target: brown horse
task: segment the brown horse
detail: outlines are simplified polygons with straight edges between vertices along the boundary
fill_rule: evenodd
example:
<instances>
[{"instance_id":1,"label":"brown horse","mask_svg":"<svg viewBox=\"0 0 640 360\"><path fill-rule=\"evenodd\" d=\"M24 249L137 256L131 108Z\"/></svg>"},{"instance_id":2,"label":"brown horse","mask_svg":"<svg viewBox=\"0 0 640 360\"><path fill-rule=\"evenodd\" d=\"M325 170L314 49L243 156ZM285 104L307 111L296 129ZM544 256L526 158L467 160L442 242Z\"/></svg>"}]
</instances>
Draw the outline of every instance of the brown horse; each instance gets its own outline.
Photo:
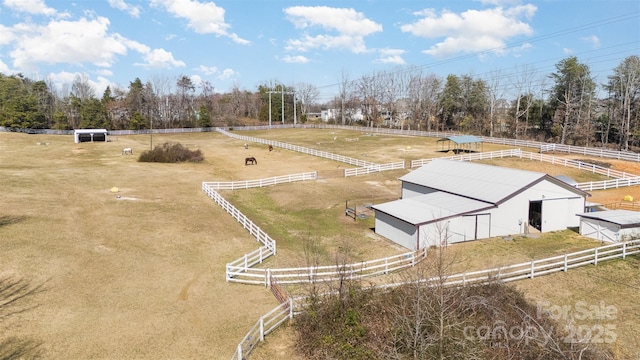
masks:
<instances>
[{"instance_id":1,"label":"brown horse","mask_svg":"<svg viewBox=\"0 0 640 360\"><path fill-rule=\"evenodd\" d=\"M269 152L271 152L273 150L273 146L270 144L268 147Z\"/></svg>"},{"instance_id":2,"label":"brown horse","mask_svg":"<svg viewBox=\"0 0 640 360\"><path fill-rule=\"evenodd\" d=\"M254 157L248 157L246 158L245 159L245 166L251 164L257 165L257 159Z\"/></svg>"}]
</instances>

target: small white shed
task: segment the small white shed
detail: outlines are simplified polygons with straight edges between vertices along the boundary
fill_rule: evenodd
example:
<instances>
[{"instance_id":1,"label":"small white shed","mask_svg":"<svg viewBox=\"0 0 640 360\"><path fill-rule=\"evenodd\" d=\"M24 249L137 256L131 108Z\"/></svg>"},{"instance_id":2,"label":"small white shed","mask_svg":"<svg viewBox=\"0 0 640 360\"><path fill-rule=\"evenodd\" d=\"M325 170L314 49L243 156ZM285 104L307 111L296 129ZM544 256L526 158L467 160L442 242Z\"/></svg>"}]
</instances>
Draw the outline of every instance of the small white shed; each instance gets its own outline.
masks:
<instances>
[{"instance_id":1,"label":"small white shed","mask_svg":"<svg viewBox=\"0 0 640 360\"><path fill-rule=\"evenodd\" d=\"M75 143L88 142L108 142L108 131L105 129L74 129L74 139Z\"/></svg>"},{"instance_id":2,"label":"small white shed","mask_svg":"<svg viewBox=\"0 0 640 360\"><path fill-rule=\"evenodd\" d=\"M605 211L600 211L577 214L580 218L580 234L597 240L611 242L621 242L630 240L640 238L640 212L625 210L609 210Z\"/></svg>"}]
</instances>

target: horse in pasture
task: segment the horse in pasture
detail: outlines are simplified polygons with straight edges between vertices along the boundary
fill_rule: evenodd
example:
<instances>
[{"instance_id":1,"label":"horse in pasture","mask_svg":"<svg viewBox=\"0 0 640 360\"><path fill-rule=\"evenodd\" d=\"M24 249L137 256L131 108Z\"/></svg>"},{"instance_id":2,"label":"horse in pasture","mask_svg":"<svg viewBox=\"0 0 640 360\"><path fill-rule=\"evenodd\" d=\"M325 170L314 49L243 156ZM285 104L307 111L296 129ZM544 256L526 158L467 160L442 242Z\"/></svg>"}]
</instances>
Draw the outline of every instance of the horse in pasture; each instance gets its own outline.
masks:
<instances>
[{"instance_id":1,"label":"horse in pasture","mask_svg":"<svg viewBox=\"0 0 640 360\"><path fill-rule=\"evenodd\" d=\"M257 159L254 157L248 157L246 158L245 159L245 166L250 164L257 165Z\"/></svg>"},{"instance_id":2,"label":"horse in pasture","mask_svg":"<svg viewBox=\"0 0 640 360\"><path fill-rule=\"evenodd\" d=\"M129 148L124 148L122 151L122 155L133 155L133 151L132 148L128 147Z\"/></svg>"},{"instance_id":3,"label":"horse in pasture","mask_svg":"<svg viewBox=\"0 0 640 360\"><path fill-rule=\"evenodd\" d=\"M269 152L273 151L273 146L270 144L268 147Z\"/></svg>"}]
</instances>

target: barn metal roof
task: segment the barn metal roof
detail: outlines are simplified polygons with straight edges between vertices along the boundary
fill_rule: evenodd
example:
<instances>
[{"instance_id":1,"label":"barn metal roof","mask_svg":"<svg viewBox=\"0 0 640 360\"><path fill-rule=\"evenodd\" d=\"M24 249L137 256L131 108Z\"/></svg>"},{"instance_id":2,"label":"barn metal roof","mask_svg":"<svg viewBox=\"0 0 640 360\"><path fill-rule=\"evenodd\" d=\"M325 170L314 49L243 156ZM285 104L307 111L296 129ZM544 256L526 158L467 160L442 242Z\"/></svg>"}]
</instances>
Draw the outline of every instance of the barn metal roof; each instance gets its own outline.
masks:
<instances>
[{"instance_id":1,"label":"barn metal roof","mask_svg":"<svg viewBox=\"0 0 640 360\"><path fill-rule=\"evenodd\" d=\"M619 225L623 228L637 227L640 226L640 212L638 212L627 210L609 210L607 211L600 211L578 214L576 215L585 218L599 220L610 223L614 224Z\"/></svg>"},{"instance_id":2,"label":"barn metal roof","mask_svg":"<svg viewBox=\"0 0 640 360\"><path fill-rule=\"evenodd\" d=\"M429 163L401 177L400 181L411 183L470 198L495 204L515 193L541 180L548 175L542 173L501 167L483 164L442 159L435 159Z\"/></svg>"},{"instance_id":3,"label":"barn metal roof","mask_svg":"<svg viewBox=\"0 0 640 360\"><path fill-rule=\"evenodd\" d=\"M471 135L457 135L455 136L451 136L439 139L438 141L444 141L448 140L453 142L457 144L476 143L482 142L483 141L479 138L475 136Z\"/></svg>"},{"instance_id":4,"label":"barn metal roof","mask_svg":"<svg viewBox=\"0 0 640 360\"><path fill-rule=\"evenodd\" d=\"M485 202L466 198L452 194L441 192L431 193L389 202L372 206L374 210L380 211L414 225L420 225L445 218L456 216L479 211L488 208L495 207L491 204Z\"/></svg>"}]
</instances>

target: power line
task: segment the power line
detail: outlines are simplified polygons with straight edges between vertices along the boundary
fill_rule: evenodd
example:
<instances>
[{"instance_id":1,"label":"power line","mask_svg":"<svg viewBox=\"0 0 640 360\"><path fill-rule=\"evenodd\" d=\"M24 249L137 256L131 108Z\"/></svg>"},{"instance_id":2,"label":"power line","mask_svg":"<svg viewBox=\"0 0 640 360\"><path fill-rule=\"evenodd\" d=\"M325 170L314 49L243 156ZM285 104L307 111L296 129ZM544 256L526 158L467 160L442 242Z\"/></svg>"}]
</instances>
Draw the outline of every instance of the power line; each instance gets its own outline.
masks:
<instances>
[{"instance_id":1,"label":"power line","mask_svg":"<svg viewBox=\"0 0 640 360\"><path fill-rule=\"evenodd\" d=\"M543 35L525 40L513 42L501 47L479 51L461 55L455 57L426 64L410 66L393 72L387 73L391 75L406 72L412 72L421 70L425 68L430 68L478 56L512 48L528 43L533 43L589 29L601 26L633 19L640 17L640 11L633 11L628 13L604 19ZM629 42L615 45L602 49L586 51L576 55L586 54L604 50L609 48L623 46L631 44L639 44L636 42ZM320 86L317 89L330 88L340 86L340 82L326 85ZM545 60L539 61L532 63L533 64L549 61L549 59ZM627 51L632 51L640 49L637 47ZM528 66L529 64L525 64L522 66ZM355 80L350 81L352 84Z\"/></svg>"}]
</instances>

